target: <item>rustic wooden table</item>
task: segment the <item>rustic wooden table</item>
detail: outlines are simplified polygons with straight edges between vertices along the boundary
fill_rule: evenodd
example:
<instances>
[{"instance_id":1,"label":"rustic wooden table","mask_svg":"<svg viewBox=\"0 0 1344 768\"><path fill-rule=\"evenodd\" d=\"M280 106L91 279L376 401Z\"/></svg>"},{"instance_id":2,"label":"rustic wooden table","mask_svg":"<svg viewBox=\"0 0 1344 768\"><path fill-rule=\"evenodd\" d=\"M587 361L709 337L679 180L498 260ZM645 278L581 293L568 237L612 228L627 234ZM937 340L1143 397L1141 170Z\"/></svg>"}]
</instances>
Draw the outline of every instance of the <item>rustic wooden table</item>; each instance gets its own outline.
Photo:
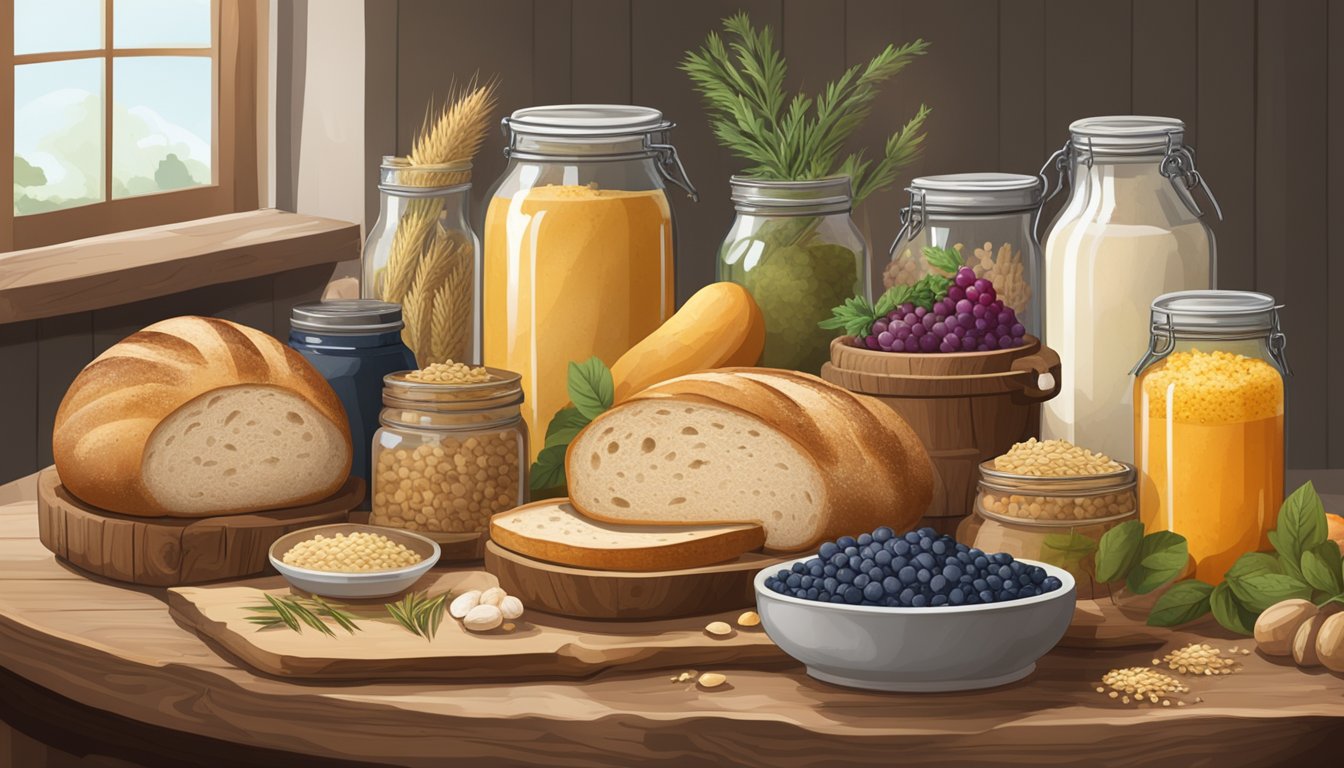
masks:
<instances>
[{"instance_id":1,"label":"rustic wooden table","mask_svg":"<svg viewBox=\"0 0 1344 768\"><path fill-rule=\"evenodd\" d=\"M726 668L730 684L713 692L673 683L663 673L605 674L586 681L515 684L438 684L300 685L264 678L235 666L170 619L161 592L95 581L59 563L38 542L32 489L21 482L0 488L0 660L3 719L66 752L113 755L111 762L38 762L29 743L21 758L17 741L0 738L0 763L25 766L158 764L191 765L293 765L296 755L348 764L598 766L735 764L757 766L892 764L916 754L921 765L1123 763L1224 766L1282 764L1294 756L1313 766L1336 754L1344 729L1344 678L1321 671L1305 672L1252 654L1237 674L1192 681L1188 707L1126 706L1095 692L1097 678L1112 667L1149 664L1159 648L1118 651L1054 650L1024 682L986 692L930 695L871 694L832 687L809 678L798 668L772 672ZM1163 648L1170 649L1202 637L1174 632ZM1327 489L1344 490L1344 472L1323 478ZM1247 642L1216 634L1209 639L1224 648Z\"/></svg>"}]
</instances>

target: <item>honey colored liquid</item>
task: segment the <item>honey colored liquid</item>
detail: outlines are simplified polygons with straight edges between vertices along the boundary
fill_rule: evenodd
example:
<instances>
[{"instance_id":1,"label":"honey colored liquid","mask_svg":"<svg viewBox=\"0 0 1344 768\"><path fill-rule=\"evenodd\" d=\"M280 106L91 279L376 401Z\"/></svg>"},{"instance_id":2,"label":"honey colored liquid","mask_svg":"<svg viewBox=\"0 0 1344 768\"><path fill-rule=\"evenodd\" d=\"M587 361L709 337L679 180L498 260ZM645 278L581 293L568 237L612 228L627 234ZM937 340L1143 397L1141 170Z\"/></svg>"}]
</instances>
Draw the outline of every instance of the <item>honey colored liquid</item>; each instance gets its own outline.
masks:
<instances>
[{"instance_id":1,"label":"honey colored liquid","mask_svg":"<svg viewBox=\"0 0 1344 768\"><path fill-rule=\"evenodd\" d=\"M1216 585L1242 553L1268 548L1267 532L1274 528L1283 498L1284 428L1281 378L1267 363L1253 361L1266 369L1257 380L1239 388L1236 376L1195 382L1183 377L1153 378L1164 367L1165 360L1141 375L1135 385L1135 444L1141 518L1147 531L1170 530L1185 536L1196 565L1195 577Z\"/></svg>"},{"instance_id":2,"label":"honey colored liquid","mask_svg":"<svg viewBox=\"0 0 1344 768\"><path fill-rule=\"evenodd\" d=\"M674 309L673 250L670 210L663 191L628 192L577 186L544 186L491 200L485 222L484 265L484 364L521 373L524 396L523 413L531 438L531 461L540 452L551 417L569 402L567 379L569 362L583 362L595 355L610 367L618 357L660 326Z\"/></svg>"}]
</instances>

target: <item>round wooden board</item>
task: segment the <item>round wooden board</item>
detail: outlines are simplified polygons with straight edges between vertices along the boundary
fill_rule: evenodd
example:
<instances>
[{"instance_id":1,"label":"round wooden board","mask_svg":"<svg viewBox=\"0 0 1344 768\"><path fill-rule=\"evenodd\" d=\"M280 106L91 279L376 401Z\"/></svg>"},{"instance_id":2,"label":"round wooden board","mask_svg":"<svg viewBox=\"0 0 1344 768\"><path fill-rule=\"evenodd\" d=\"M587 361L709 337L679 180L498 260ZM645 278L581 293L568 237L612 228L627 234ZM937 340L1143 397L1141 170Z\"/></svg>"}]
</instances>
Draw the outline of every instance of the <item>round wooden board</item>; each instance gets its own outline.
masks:
<instances>
[{"instance_id":1,"label":"round wooden board","mask_svg":"<svg viewBox=\"0 0 1344 768\"><path fill-rule=\"evenodd\" d=\"M492 541L485 544L485 568L508 594L518 596L528 608L568 617L625 620L670 619L754 607L756 603L752 581L756 573L765 567L789 560L757 553L748 553L730 562L684 570L644 572L601 571L568 567L534 560L505 549Z\"/></svg>"},{"instance_id":2,"label":"round wooden board","mask_svg":"<svg viewBox=\"0 0 1344 768\"><path fill-rule=\"evenodd\" d=\"M312 505L257 513L201 518L145 518L116 514L88 506L65 490L54 467L45 470L38 476L38 516L40 541L61 559L84 570L114 580L159 587L184 585L259 574L269 570L268 549L276 539L288 532L317 525L346 522L348 513L363 498L364 482L354 476L332 497Z\"/></svg>"}]
</instances>

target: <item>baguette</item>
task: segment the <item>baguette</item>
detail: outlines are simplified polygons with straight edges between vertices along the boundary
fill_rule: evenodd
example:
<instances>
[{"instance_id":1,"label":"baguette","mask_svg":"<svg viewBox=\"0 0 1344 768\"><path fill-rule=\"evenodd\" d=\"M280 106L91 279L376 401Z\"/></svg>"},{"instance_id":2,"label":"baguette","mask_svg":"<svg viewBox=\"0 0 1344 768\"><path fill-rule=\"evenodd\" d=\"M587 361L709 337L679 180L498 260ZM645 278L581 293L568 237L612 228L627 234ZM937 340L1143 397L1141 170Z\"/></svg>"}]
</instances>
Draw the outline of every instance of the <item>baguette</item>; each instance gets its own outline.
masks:
<instances>
[{"instance_id":1,"label":"baguette","mask_svg":"<svg viewBox=\"0 0 1344 768\"><path fill-rule=\"evenodd\" d=\"M501 547L530 558L580 568L642 572L687 569L728 561L761 547L764 541L764 533L760 526L748 524L720 526L641 526L604 523L581 516L564 498L531 503L496 515L490 520L490 539Z\"/></svg>"},{"instance_id":2,"label":"baguette","mask_svg":"<svg viewBox=\"0 0 1344 768\"><path fill-rule=\"evenodd\" d=\"M343 407L327 382L295 351L262 332L217 318L179 317L156 323L109 348L76 377L58 408L53 435L53 457L63 483L72 494L91 505L127 515L197 517L258 511L314 503L335 493L348 478L352 455L349 429Z\"/></svg>"},{"instance_id":3,"label":"baguette","mask_svg":"<svg viewBox=\"0 0 1344 768\"><path fill-rule=\"evenodd\" d=\"M566 460L572 504L584 515L603 522L646 525L755 523L764 527L766 548L782 552L804 551L827 539L888 525L900 532L912 528L926 511L933 494L932 466L917 434L893 411L875 399L853 393L807 374L770 369L738 368L690 374L653 386L593 420L572 442Z\"/></svg>"}]
</instances>

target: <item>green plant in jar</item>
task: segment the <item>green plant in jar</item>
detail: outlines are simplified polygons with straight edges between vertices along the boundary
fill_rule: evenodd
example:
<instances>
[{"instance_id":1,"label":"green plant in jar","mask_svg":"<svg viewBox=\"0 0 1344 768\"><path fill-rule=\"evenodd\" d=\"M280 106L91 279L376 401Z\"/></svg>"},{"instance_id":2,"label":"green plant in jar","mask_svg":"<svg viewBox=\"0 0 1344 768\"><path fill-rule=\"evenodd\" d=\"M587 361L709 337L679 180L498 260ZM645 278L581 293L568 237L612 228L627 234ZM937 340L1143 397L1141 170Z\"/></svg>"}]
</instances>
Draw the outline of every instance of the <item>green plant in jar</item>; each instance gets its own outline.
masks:
<instances>
[{"instance_id":1,"label":"green plant in jar","mask_svg":"<svg viewBox=\"0 0 1344 768\"><path fill-rule=\"evenodd\" d=\"M688 52L681 66L703 97L713 131L722 145L751 164L731 181L738 217L721 250L719 277L742 285L752 294L764 316L767 336L762 365L816 372L825 358L832 335L817 327L834 306L853 294L868 295L867 245L850 218L850 211L871 194L894 183L899 170L918 157L925 136L921 129L930 111L923 105L905 125L887 138L880 157L872 159L862 150L842 156L841 150L870 113L880 85L928 50L923 39L898 47L889 45L865 64L852 66L815 96L784 91L786 67L769 26L757 31L746 14L740 13L722 21L727 39L712 31L699 50Z\"/></svg>"}]
</instances>

